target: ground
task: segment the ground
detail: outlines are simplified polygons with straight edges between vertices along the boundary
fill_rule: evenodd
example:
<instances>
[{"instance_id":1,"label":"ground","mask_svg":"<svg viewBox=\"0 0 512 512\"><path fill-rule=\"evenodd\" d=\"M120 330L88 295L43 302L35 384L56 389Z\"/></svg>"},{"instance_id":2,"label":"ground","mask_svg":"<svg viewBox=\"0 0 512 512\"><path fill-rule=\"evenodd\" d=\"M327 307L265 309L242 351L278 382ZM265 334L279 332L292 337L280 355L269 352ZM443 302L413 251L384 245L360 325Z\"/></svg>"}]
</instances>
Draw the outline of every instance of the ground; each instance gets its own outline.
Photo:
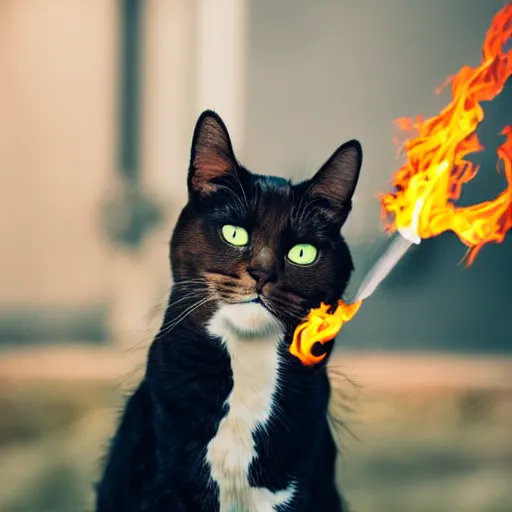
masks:
<instances>
[{"instance_id":1,"label":"ground","mask_svg":"<svg viewBox=\"0 0 512 512\"><path fill-rule=\"evenodd\" d=\"M333 376L336 392L333 409L339 425L342 456L339 461L341 482L354 512L504 512L512 510L511 476L512 472L512 359L434 355L336 354L333 364ZM93 485L98 476L100 460L115 424L124 389L130 386L129 372L118 357L99 352L55 350L0 356L0 512L92 512Z\"/></svg>"}]
</instances>

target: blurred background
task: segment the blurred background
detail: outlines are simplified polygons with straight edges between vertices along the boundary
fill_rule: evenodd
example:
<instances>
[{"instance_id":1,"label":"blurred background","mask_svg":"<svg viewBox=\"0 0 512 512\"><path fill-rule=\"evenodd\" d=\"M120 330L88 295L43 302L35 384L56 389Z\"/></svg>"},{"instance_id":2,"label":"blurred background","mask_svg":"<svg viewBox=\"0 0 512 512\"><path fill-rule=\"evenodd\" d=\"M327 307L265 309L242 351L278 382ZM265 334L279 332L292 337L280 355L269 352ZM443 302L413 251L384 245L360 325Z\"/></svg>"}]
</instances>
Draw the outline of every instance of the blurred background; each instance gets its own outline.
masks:
<instances>
[{"instance_id":1,"label":"blurred background","mask_svg":"<svg viewBox=\"0 0 512 512\"><path fill-rule=\"evenodd\" d=\"M312 175L342 141L360 138L366 156L353 210L344 232L353 250L356 268L348 297L388 243L380 221L377 193L390 190L392 173L398 168L392 123L398 116L436 115L449 100L449 90L437 97L433 90L463 65L478 65L485 33L504 0L452 0L445 2L398 0L145 0L0 0L0 314L0 512L92 512L93 492L108 439L112 435L124 395L140 377L148 345L158 326L169 287L168 242L176 217L186 200L186 171L194 122L203 108L215 108L228 124L239 160L256 172L300 179ZM339 337L331 365L334 385L333 414L342 419L340 479L355 512L503 512L512 510L512 338L508 324L512 307L512 235L502 244L485 247L469 270L459 263L466 248L448 233L412 249ZM484 106L486 116L478 131L487 151L473 156L483 169L463 193L465 205L494 197L504 186L504 177L495 172L500 129L512 122L512 82L498 98Z\"/></svg>"}]
</instances>

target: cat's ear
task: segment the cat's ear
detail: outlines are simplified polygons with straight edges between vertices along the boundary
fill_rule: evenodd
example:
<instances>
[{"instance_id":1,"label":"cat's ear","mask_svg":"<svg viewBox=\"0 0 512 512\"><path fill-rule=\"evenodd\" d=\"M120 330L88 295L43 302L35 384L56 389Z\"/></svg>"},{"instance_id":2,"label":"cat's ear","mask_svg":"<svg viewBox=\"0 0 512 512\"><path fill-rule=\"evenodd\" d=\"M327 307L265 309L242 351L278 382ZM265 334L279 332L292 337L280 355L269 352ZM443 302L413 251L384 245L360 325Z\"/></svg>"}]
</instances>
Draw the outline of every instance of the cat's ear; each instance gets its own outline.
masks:
<instances>
[{"instance_id":1,"label":"cat's ear","mask_svg":"<svg viewBox=\"0 0 512 512\"><path fill-rule=\"evenodd\" d=\"M236 171L238 164L235 157L227 128L221 118L215 112L208 110L200 115L196 124L193 137L191 152L191 157L188 178L189 193L204 196L209 195L216 190L216 184L219 178L223 178Z\"/></svg>"},{"instance_id":2,"label":"cat's ear","mask_svg":"<svg viewBox=\"0 0 512 512\"><path fill-rule=\"evenodd\" d=\"M352 204L351 200L357 184L362 163L362 151L361 144L356 140L350 140L339 147L311 180L308 190L308 195L324 199L322 203L328 217L341 225L346 219L351 209Z\"/></svg>"}]
</instances>

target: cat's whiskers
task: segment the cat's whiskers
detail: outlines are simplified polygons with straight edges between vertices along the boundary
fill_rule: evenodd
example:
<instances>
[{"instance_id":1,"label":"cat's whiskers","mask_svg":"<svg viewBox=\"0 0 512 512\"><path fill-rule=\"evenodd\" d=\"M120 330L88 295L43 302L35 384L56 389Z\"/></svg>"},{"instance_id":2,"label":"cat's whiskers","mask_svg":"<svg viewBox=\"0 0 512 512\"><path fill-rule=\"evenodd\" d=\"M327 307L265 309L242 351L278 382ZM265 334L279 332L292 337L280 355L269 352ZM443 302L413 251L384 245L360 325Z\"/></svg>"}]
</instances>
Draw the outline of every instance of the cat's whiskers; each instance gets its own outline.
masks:
<instances>
[{"instance_id":1,"label":"cat's whiskers","mask_svg":"<svg viewBox=\"0 0 512 512\"><path fill-rule=\"evenodd\" d=\"M219 287L217 290L221 299L233 304L238 303L242 303L249 302L257 297L255 292L248 291L245 293L241 291L228 290L224 290Z\"/></svg>"},{"instance_id":2,"label":"cat's whiskers","mask_svg":"<svg viewBox=\"0 0 512 512\"><path fill-rule=\"evenodd\" d=\"M260 298L263 304L274 316L279 323L284 327L289 323L285 316L276 309L270 301L263 296L260 297Z\"/></svg>"},{"instance_id":3,"label":"cat's whiskers","mask_svg":"<svg viewBox=\"0 0 512 512\"><path fill-rule=\"evenodd\" d=\"M228 303L233 304L247 302L257 297L256 291L254 285L250 286L242 279L238 277L229 276L225 274L217 272L203 272L206 278L212 280L211 287L219 296L219 298Z\"/></svg>"},{"instance_id":4,"label":"cat's whiskers","mask_svg":"<svg viewBox=\"0 0 512 512\"><path fill-rule=\"evenodd\" d=\"M170 306L175 306L180 303L191 300L199 299L203 297L204 297L204 291L192 291L194 292L190 292L182 297L171 302Z\"/></svg>"},{"instance_id":5,"label":"cat's whiskers","mask_svg":"<svg viewBox=\"0 0 512 512\"><path fill-rule=\"evenodd\" d=\"M180 323L188 316L200 307L207 303L217 299L216 295L210 294L206 296L206 297L187 308L168 323L163 325L158 335L159 336L168 334Z\"/></svg>"},{"instance_id":6,"label":"cat's whiskers","mask_svg":"<svg viewBox=\"0 0 512 512\"><path fill-rule=\"evenodd\" d=\"M302 306L295 304L289 300L276 296L272 298L272 300L275 306L280 306L291 316L297 319L302 319L305 315L304 309Z\"/></svg>"},{"instance_id":7,"label":"cat's whiskers","mask_svg":"<svg viewBox=\"0 0 512 512\"><path fill-rule=\"evenodd\" d=\"M200 285L204 287L208 286L204 279L200 278L193 278L195 279L191 279L180 281L175 282L172 284L172 288L180 288L195 287Z\"/></svg>"},{"instance_id":8,"label":"cat's whiskers","mask_svg":"<svg viewBox=\"0 0 512 512\"><path fill-rule=\"evenodd\" d=\"M213 299L214 298L207 298L197 302L191 306L181 313L170 322L163 325L157 337L160 337L164 335L168 335L180 323L188 316L200 307Z\"/></svg>"},{"instance_id":9,"label":"cat's whiskers","mask_svg":"<svg viewBox=\"0 0 512 512\"><path fill-rule=\"evenodd\" d=\"M204 275L206 279L211 278L215 279L213 280L218 280L223 279L227 281L231 280L235 280L236 282L240 278L236 275L234 275L216 271L204 271L203 274Z\"/></svg>"},{"instance_id":10,"label":"cat's whiskers","mask_svg":"<svg viewBox=\"0 0 512 512\"><path fill-rule=\"evenodd\" d=\"M168 306L171 307L188 300L202 298L206 291L209 296L212 292L209 284L203 280L205 279L197 278L177 282L173 284L172 289L178 291L181 295L182 291L182 288L185 288L184 295L172 301Z\"/></svg>"}]
</instances>

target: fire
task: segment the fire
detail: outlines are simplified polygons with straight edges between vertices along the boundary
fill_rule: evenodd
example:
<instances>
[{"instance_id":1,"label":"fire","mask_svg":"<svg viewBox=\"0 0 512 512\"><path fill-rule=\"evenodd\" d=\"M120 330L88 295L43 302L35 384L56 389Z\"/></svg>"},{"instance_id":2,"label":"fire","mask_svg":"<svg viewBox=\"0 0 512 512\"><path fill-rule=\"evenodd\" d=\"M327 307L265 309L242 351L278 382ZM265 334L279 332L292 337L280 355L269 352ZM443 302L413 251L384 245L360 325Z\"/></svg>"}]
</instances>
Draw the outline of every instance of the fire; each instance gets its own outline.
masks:
<instances>
[{"instance_id":1,"label":"fire","mask_svg":"<svg viewBox=\"0 0 512 512\"><path fill-rule=\"evenodd\" d=\"M452 100L438 115L425 120L420 117L416 119L401 118L396 122L404 132L414 132L415 136L404 142L405 163L395 174L393 180L395 191L381 196L382 213L388 231L398 230L405 238L417 243L423 238L433 237L449 230L453 231L468 248L467 265L471 264L482 246L490 242L501 243L512 224L512 126L507 126L501 133L506 139L496 152L503 165L508 187L494 199L469 207L456 207L454 202L460 198L463 185L475 177L479 167L464 159L467 155L483 149L475 132L484 115L480 102L492 100L501 92L512 73L512 49L505 50L505 45L512 34L512 4L508 3L494 18L484 40L482 61L476 68L465 66L442 86L451 83ZM325 304L309 312L307 319L296 328L289 351L301 360L304 365L311 366L322 361L327 354L312 354L316 343L324 344L336 337L345 322L351 320L361 306L361 300L351 305L340 301L332 313Z\"/></svg>"},{"instance_id":2,"label":"fire","mask_svg":"<svg viewBox=\"0 0 512 512\"><path fill-rule=\"evenodd\" d=\"M494 18L484 40L482 61L476 68L465 66L446 82L451 82L452 100L440 114L426 120L401 118L397 122L402 131L413 132L417 135L404 143L406 161L393 178L395 192L383 195L381 201L383 216L389 230L397 229L405 235L415 233L419 239L433 237L449 230L453 231L468 248L467 261L469 266L483 245L490 242L502 242L507 231L512 228L512 127L508 126L501 133L507 138L498 150L498 157L502 161L508 185L504 191L493 200L466 207L456 207L454 202L460 198L463 184L469 182L478 173L478 166L464 159L467 155L483 149L475 132L484 115L480 102L492 100L501 92L512 73L512 49L505 51L504 46L512 35L512 4L508 4Z\"/></svg>"},{"instance_id":3,"label":"fire","mask_svg":"<svg viewBox=\"0 0 512 512\"><path fill-rule=\"evenodd\" d=\"M361 301L351 304L346 304L340 300L337 307L334 312L330 312L330 306L323 303L317 308L310 311L306 320L298 326L294 333L293 340L289 350L291 354L299 358L305 366L311 366L325 359L326 353L322 353L318 355L313 354L313 346L317 343L324 344L334 339L340 330L343 324L351 319L357 312L362 303Z\"/></svg>"}]
</instances>

